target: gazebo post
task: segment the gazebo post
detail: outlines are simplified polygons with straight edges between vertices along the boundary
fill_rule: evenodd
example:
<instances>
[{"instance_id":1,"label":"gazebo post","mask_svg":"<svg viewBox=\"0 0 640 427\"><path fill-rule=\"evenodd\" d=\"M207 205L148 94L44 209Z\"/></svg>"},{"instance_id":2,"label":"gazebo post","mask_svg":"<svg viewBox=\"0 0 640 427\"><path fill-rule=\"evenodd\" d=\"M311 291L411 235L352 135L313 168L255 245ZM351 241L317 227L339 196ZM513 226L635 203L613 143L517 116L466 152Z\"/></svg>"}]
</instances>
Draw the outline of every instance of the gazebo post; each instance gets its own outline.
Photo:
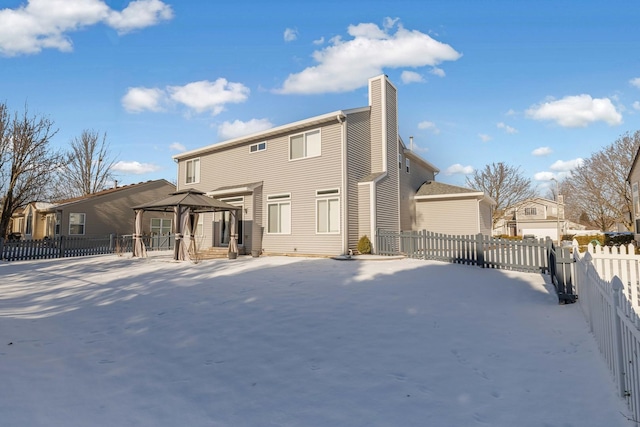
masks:
<instances>
[{"instance_id":1,"label":"gazebo post","mask_svg":"<svg viewBox=\"0 0 640 427\"><path fill-rule=\"evenodd\" d=\"M181 209L179 204L174 207L174 260L179 260L179 252L182 238L180 232L180 213Z\"/></svg>"},{"instance_id":2,"label":"gazebo post","mask_svg":"<svg viewBox=\"0 0 640 427\"><path fill-rule=\"evenodd\" d=\"M230 210L231 224L230 233L229 248L228 252L229 254L229 258L232 259L236 258L238 253L237 236L236 232L237 228L237 210Z\"/></svg>"}]
</instances>

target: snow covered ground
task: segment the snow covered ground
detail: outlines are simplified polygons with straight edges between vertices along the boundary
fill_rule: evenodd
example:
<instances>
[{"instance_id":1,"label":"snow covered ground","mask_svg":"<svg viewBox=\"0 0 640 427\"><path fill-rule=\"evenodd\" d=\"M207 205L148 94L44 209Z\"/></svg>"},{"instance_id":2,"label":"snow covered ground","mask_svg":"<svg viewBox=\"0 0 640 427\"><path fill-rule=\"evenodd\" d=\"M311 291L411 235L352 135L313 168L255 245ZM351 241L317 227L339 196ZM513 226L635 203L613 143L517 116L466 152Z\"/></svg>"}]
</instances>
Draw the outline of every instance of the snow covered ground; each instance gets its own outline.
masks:
<instances>
[{"instance_id":1,"label":"snow covered ground","mask_svg":"<svg viewBox=\"0 0 640 427\"><path fill-rule=\"evenodd\" d=\"M0 425L5 427L56 426L240 426L543 426L574 427L629 426L625 404L619 399L578 305L560 306L544 276L414 260L372 261L339 261L326 259L269 257L206 261L196 265L171 261L166 255L138 259L110 256L0 264Z\"/></svg>"}]
</instances>

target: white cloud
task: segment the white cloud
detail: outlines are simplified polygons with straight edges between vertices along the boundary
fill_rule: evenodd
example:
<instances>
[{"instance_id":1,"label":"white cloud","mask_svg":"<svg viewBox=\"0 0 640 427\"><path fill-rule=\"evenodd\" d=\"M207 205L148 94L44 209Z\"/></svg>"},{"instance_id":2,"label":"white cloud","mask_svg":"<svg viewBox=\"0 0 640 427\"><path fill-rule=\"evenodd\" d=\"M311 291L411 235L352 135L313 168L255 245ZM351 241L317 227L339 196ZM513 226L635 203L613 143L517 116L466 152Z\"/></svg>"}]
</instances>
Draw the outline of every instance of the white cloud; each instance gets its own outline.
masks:
<instances>
[{"instance_id":1,"label":"white cloud","mask_svg":"<svg viewBox=\"0 0 640 427\"><path fill-rule=\"evenodd\" d=\"M218 136L224 140L235 138L259 132L273 127L273 124L267 119L252 119L246 122L236 120L233 122L223 122L218 128Z\"/></svg>"},{"instance_id":2,"label":"white cloud","mask_svg":"<svg viewBox=\"0 0 640 427\"><path fill-rule=\"evenodd\" d=\"M539 181L550 181L553 179L557 179L555 174L552 172L545 171L543 172L539 172L534 174L534 180Z\"/></svg>"},{"instance_id":3,"label":"white cloud","mask_svg":"<svg viewBox=\"0 0 640 427\"><path fill-rule=\"evenodd\" d=\"M589 95L583 94L575 96L568 96L562 99L549 101L533 106L526 111L527 117L536 120L549 120L554 121L559 125L563 127L585 127L591 123L598 121L603 121L611 125L618 125L622 123L622 116L608 98L593 98Z\"/></svg>"},{"instance_id":4,"label":"white cloud","mask_svg":"<svg viewBox=\"0 0 640 427\"><path fill-rule=\"evenodd\" d=\"M549 147L541 147L534 149L531 154L535 156L546 156L552 153L554 151Z\"/></svg>"},{"instance_id":5,"label":"white cloud","mask_svg":"<svg viewBox=\"0 0 640 427\"><path fill-rule=\"evenodd\" d=\"M113 171L129 174L139 175L148 173L156 171L162 169L157 165L146 163L141 163L137 161L118 161L113 167Z\"/></svg>"},{"instance_id":6,"label":"white cloud","mask_svg":"<svg viewBox=\"0 0 640 427\"><path fill-rule=\"evenodd\" d=\"M277 93L290 94L313 94L331 92L343 92L353 90L366 85L369 78L383 73L384 68L436 66L444 61L454 61L463 56L448 45L437 41L425 34L415 30L411 31L404 28L396 20L386 19L384 29L371 22L348 26L348 33L352 38L343 42L342 37L332 37L330 46L314 52L313 57L317 64L309 67L296 74L290 74ZM396 27L395 34L389 31Z\"/></svg>"},{"instance_id":7,"label":"white cloud","mask_svg":"<svg viewBox=\"0 0 640 427\"><path fill-rule=\"evenodd\" d=\"M298 35L298 31L296 29L287 28L284 32L284 41L287 42L295 41L296 40Z\"/></svg>"},{"instance_id":8,"label":"white cloud","mask_svg":"<svg viewBox=\"0 0 640 427\"><path fill-rule=\"evenodd\" d=\"M518 114L515 110L511 109L509 109L505 114L505 115L510 116L514 116Z\"/></svg>"},{"instance_id":9,"label":"white cloud","mask_svg":"<svg viewBox=\"0 0 640 427\"><path fill-rule=\"evenodd\" d=\"M186 151L186 147L182 144L178 142L173 142L169 147L170 150L173 151L183 152Z\"/></svg>"},{"instance_id":10,"label":"white cloud","mask_svg":"<svg viewBox=\"0 0 640 427\"><path fill-rule=\"evenodd\" d=\"M423 121L418 124L418 128L422 130L429 130L433 132L435 134L439 134L440 132L435 123L428 121Z\"/></svg>"},{"instance_id":11,"label":"white cloud","mask_svg":"<svg viewBox=\"0 0 640 427\"><path fill-rule=\"evenodd\" d=\"M139 88L129 88L127 92L121 100L122 104L126 111L136 113L146 110L157 112L162 110L165 95L160 89L137 87Z\"/></svg>"},{"instance_id":12,"label":"white cloud","mask_svg":"<svg viewBox=\"0 0 640 427\"><path fill-rule=\"evenodd\" d=\"M478 134L478 136L482 141L483 142L487 142L493 139L492 138L490 135L484 134Z\"/></svg>"},{"instance_id":13,"label":"white cloud","mask_svg":"<svg viewBox=\"0 0 640 427\"><path fill-rule=\"evenodd\" d=\"M445 71L442 69L437 67L433 67L429 72L434 75L438 76L439 77L445 77L446 75Z\"/></svg>"},{"instance_id":14,"label":"white cloud","mask_svg":"<svg viewBox=\"0 0 640 427\"><path fill-rule=\"evenodd\" d=\"M582 158L576 158L576 159L565 161L559 160L553 163L550 167L551 170L558 172L569 172L574 169L582 165L584 161Z\"/></svg>"},{"instance_id":15,"label":"white cloud","mask_svg":"<svg viewBox=\"0 0 640 427\"><path fill-rule=\"evenodd\" d=\"M507 133L510 134L514 134L518 132L517 129L514 128L502 122L500 122L496 124L497 128L502 129Z\"/></svg>"},{"instance_id":16,"label":"white cloud","mask_svg":"<svg viewBox=\"0 0 640 427\"><path fill-rule=\"evenodd\" d=\"M401 75L401 79L403 83L407 84L414 83L420 83L425 81L423 77L419 73L411 71L403 71Z\"/></svg>"},{"instance_id":17,"label":"white cloud","mask_svg":"<svg viewBox=\"0 0 640 427\"><path fill-rule=\"evenodd\" d=\"M206 80L195 82L182 86L168 86L167 90L171 99L184 105L200 113L206 111L211 111L212 115L216 115L224 110L224 106L229 103L241 103L246 101L250 92L249 88L240 83L229 82L223 78L218 78L214 83Z\"/></svg>"},{"instance_id":18,"label":"white cloud","mask_svg":"<svg viewBox=\"0 0 640 427\"><path fill-rule=\"evenodd\" d=\"M461 174L465 175L470 174L474 172L474 168L471 166L464 166L460 164L455 164L450 166L445 170L444 174L448 176L451 175L457 174Z\"/></svg>"},{"instance_id":19,"label":"white cloud","mask_svg":"<svg viewBox=\"0 0 640 427\"><path fill-rule=\"evenodd\" d=\"M640 88L640 77L638 77L630 80L629 83L633 86Z\"/></svg>"},{"instance_id":20,"label":"white cloud","mask_svg":"<svg viewBox=\"0 0 640 427\"><path fill-rule=\"evenodd\" d=\"M168 86L164 89L154 88L129 88L128 92L122 99L122 105L128 112L140 112L145 110L156 111L161 111L164 106L173 102L181 104L198 113L209 111L212 115L216 115L223 111L226 104L233 103L242 103L249 97L250 89L240 83L229 82L223 78L218 78L214 83L207 80L189 83L183 86Z\"/></svg>"},{"instance_id":21,"label":"white cloud","mask_svg":"<svg viewBox=\"0 0 640 427\"><path fill-rule=\"evenodd\" d=\"M639 110L640 110L640 103L639 101L635 101L632 105L634 109Z\"/></svg>"},{"instance_id":22,"label":"white cloud","mask_svg":"<svg viewBox=\"0 0 640 427\"><path fill-rule=\"evenodd\" d=\"M317 45L321 45L324 44L325 40L324 37L320 37L322 38L313 41L313 44Z\"/></svg>"},{"instance_id":23,"label":"white cloud","mask_svg":"<svg viewBox=\"0 0 640 427\"><path fill-rule=\"evenodd\" d=\"M164 20L170 20L173 16L173 12L170 6L165 4L161 1L157 0L137 0L131 2L125 9L120 12L114 11L110 11L109 15L106 21L108 25L117 30L120 35L137 29L155 25Z\"/></svg>"},{"instance_id":24,"label":"white cloud","mask_svg":"<svg viewBox=\"0 0 640 427\"><path fill-rule=\"evenodd\" d=\"M170 6L159 0L134 0L122 11L113 10L102 0L28 0L26 4L14 9L5 8L0 10L0 54L8 56L39 53L44 49L55 49L65 52L71 51L73 45L68 34L99 23L103 23L117 30L120 34L158 24L160 21L169 20L174 16Z\"/></svg>"}]
</instances>

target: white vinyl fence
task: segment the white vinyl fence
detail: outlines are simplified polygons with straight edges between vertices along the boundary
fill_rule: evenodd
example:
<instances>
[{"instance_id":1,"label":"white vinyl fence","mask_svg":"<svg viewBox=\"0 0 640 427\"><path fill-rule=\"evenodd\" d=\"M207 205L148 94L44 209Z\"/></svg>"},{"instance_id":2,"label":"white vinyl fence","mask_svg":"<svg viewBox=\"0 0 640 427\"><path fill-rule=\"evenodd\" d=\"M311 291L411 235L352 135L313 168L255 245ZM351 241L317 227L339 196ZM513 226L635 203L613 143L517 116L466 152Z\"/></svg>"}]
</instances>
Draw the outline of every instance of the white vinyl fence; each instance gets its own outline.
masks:
<instances>
[{"instance_id":1,"label":"white vinyl fence","mask_svg":"<svg viewBox=\"0 0 640 427\"><path fill-rule=\"evenodd\" d=\"M591 247L584 254L580 254L576 244L574 250L576 287L579 297L578 301L618 388L619 394L627 402L633 420L640 421L640 320L634 307L637 303L637 276L630 276L630 272L637 268L638 258L632 259L628 252L621 256L620 251L603 248ZM618 274L626 274L624 281ZM619 252L614 256L613 251ZM605 276L614 273L611 277ZM607 273L601 273L599 269Z\"/></svg>"}]
</instances>

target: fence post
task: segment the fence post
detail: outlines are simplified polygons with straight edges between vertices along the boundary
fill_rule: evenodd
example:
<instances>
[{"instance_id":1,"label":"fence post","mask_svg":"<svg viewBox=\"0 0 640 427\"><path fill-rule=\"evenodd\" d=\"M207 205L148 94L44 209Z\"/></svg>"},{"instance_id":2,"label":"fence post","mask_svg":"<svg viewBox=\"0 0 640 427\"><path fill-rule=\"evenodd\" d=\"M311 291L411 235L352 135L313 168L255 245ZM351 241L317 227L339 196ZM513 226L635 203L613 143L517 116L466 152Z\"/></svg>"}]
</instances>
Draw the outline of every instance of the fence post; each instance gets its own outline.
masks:
<instances>
[{"instance_id":1,"label":"fence post","mask_svg":"<svg viewBox=\"0 0 640 427\"><path fill-rule=\"evenodd\" d=\"M620 305L620 294L623 287L622 282L618 276L614 276L611 281L613 292L613 299L614 305L612 311L612 318L614 330L614 344L616 361L616 373L619 393L621 398L626 398L624 375L625 375L624 371L623 350L622 342L621 321L618 313L618 309Z\"/></svg>"},{"instance_id":2,"label":"fence post","mask_svg":"<svg viewBox=\"0 0 640 427\"><path fill-rule=\"evenodd\" d=\"M483 234L479 233L476 236L476 265L485 268L484 255Z\"/></svg>"},{"instance_id":3,"label":"fence post","mask_svg":"<svg viewBox=\"0 0 640 427\"><path fill-rule=\"evenodd\" d=\"M58 258L62 258L64 257L65 247L65 236L63 235L61 235L59 239L59 245Z\"/></svg>"}]
</instances>

